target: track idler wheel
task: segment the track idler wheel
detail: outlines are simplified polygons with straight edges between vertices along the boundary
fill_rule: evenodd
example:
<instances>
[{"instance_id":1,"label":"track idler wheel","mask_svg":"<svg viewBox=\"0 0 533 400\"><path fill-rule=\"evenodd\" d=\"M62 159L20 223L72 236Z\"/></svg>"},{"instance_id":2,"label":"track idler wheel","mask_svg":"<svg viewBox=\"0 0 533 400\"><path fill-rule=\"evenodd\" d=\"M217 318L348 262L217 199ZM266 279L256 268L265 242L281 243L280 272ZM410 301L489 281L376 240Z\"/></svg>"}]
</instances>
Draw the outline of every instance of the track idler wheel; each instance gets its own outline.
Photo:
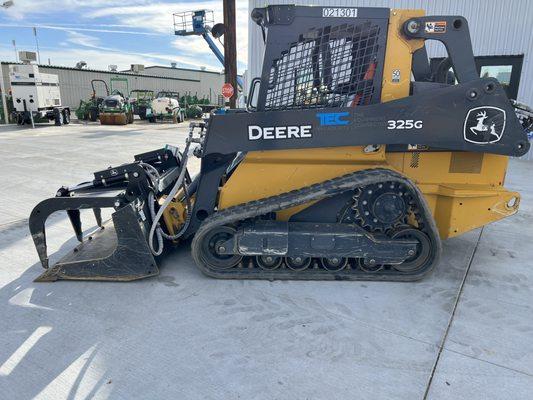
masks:
<instances>
[{"instance_id":1,"label":"track idler wheel","mask_svg":"<svg viewBox=\"0 0 533 400\"><path fill-rule=\"evenodd\" d=\"M411 228L399 228L391 237L395 239L413 239L419 242L416 253L399 265L393 265L394 269L401 272L411 273L423 268L426 264L427 261L431 259L431 242L428 236L423 232L417 229Z\"/></svg>"},{"instance_id":2,"label":"track idler wheel","mask_svg":"<svg viewBox=\"0 0 533 400\"><path fill-rule=\"evenodd\" d=\"M210 268L217 270L224 270L229 269L237 265L241 261L242 257L241 255L231 254L223 254L226 250L224 246L225 242L232 238L236 232L234 228L227 226L221 226L216 228L215 228L206 234L202 241L199 255L203 263Z\"/></svg>"}]
</instances>

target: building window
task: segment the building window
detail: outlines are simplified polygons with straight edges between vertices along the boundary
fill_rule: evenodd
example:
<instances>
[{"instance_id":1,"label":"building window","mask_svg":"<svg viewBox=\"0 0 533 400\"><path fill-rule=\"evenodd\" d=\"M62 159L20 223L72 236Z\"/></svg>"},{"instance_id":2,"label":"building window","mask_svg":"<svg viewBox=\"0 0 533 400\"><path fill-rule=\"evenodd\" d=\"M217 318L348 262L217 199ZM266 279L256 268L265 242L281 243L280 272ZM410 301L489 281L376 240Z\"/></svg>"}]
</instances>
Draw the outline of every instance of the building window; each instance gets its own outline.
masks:
<instances>
[{"instance_id":1,"label":"building window","mask_svg":"<svg viewBox=\"0 0 533 400\"><path fill-rule=\"evenodd\" d=\"M510 65L503 65L491 66L483 65L480 69L480 76L483 78L495 78L504 86L509 86L511 78L512 66Z\"/></svg>"},{"instance_id":2,"label":"building window","mask_svg":"<svg viewBox=\"0 0 533 400\"><path fill-rule=\"evenodd\" d=\"M479 56L475 57L476 67L481 78L496 78L501 84L509 98L516 99L517 97L523 60L523 55L518 55L514 56ZM432 72L435 72L443 58L431 58L430 64ZM452 84L457 83L451 67L447 79L447 83Z\"/></svg>"},{"instance_id":3,"label":"building window","mask_svg":"<svg viewBox=\"0 0 533 400\"><path fill-rule=\"evenodd\" d=\"M520 78L523 60L523 55L518 55L514 56L483 56L475 57L476 66L481 77L490 77L495 78L500 82L509 98L516 99L519 90Z\"/></svg>"}]
</instances>

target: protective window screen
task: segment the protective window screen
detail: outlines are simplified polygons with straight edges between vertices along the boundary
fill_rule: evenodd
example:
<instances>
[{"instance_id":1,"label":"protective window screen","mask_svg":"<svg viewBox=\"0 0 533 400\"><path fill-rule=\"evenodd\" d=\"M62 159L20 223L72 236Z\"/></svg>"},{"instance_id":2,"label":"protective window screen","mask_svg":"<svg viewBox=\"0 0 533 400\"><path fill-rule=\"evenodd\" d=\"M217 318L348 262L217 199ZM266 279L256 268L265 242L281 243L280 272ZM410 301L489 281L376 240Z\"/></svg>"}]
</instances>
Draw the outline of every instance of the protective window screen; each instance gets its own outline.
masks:
<instances>
[{"instance_id":1,"label":"protective window screen","mask_svg":"<svg viewBox=\"0 0 533 400\"><path fill-rule=\"evenodd\" d=\"M265 105L265 110L302 109L324 107L359 106L371 103L374 92L374 78L377 66L379 46L378 42L380 27L368 21L357 24L344 24L309 30L306 34L300 35L298 42L291 44L289 49L281 54L281 57L273 61L270 73Z\"/></svg>"}]
</instances>

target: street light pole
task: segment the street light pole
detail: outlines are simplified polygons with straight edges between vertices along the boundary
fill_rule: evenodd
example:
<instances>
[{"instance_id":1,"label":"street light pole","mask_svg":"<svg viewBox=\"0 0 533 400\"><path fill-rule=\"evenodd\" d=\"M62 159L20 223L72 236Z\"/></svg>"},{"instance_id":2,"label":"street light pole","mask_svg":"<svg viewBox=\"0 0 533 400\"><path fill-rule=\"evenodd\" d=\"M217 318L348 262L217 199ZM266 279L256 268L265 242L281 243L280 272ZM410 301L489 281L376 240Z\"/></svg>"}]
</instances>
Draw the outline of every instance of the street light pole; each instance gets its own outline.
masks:
<instances>
[{"instance_id":1,"label":"street light pole","mask_svg":"<svg viewBox=\"0 0 533 400\"><path fill-rule=\"evenodd\" d=\"M12 39L12 44L14 49L15 55L15 62L18 62L18 55L16 46L16 42L15 39Z\"/></svg>"},{"instance_id":2,"label":"street light pole","mask_svg":"<svg viewBox=\"0 0 533 400\"><path fill-rule=\"evenodd\" d=\"M40 55L38 39L37 35L37 31L36 27L33 27L33 33L35 38L36 44L37 53L38 57L38 64L41 64Z\"/></svg>"}]
</instances>

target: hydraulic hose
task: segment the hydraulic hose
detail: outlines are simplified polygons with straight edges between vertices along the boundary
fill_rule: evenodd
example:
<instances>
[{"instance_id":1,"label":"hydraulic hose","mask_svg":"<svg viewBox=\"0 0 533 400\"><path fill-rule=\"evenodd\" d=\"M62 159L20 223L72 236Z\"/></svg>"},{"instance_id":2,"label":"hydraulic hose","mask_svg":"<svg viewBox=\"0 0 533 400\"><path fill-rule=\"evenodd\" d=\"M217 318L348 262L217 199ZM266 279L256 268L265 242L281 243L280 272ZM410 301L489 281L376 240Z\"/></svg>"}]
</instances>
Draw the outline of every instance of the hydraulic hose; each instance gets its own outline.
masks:
<instances>
[{"instance_id":1,"label":"hydraulic hose","mask_svg":"<svg viewBox=\"0 0 533 400\"><path fill-rule=\"evenodd\" d=\"M149 233L148 240L149 245L152 252L156 257L163 253L163 233L161 228L159 225L159 221L163 213L177 193L182 185L186 172L186 168L189 155L190 141L187 141L182 160L180 173L173 187L158 211L153 218L152 225ZM150 193L148 201L149 201L150 210L152 210L154 206L154 197L153 193ZM158 241L157 249L154 248L154 236L157 231L157 243Z\"/></svg>"}]
</instances>

